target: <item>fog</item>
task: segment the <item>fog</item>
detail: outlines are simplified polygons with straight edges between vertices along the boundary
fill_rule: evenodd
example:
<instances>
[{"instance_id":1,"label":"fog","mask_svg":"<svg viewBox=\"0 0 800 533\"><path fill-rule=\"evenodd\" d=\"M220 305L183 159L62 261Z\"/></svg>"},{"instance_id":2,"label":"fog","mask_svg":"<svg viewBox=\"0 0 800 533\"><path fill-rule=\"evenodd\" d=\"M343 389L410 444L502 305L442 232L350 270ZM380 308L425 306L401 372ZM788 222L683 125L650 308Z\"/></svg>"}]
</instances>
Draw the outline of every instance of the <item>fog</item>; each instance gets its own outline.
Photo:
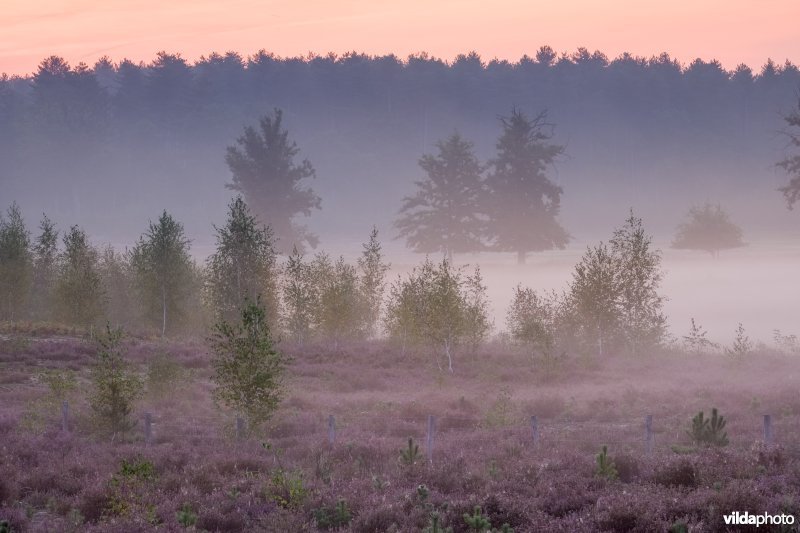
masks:
<instances>
[{"instance_id":1,"label":"fog","mask_svg":"<svg viewBox=\"0 0 800 533\"><path fill-rule=\"evenodd\" d=\"M402 202L423 175L417 160L434 151L436 142L456 131L472 143L482 163L493 157L500 128L499 118L515 107L532 116L546 109L554 141L566 148L547 175L563 189L559 222L573 238L564 251L530 253L527 266L517 267L511 254L457 255L456 263L480 264L484 268L497 330L501 328L512 287L519 283L540 289L563 289L586 246L608 238L632 207L664 253L666 309L674 335L680 336L693 316L719 341L727 340L739 321L758 339L769 340L773 329L797 331L797 288L791 276L800 250L798 213L788 210L778 189L788 176L774 166L788 154L784 117L796 103L800 75L795 65L767 63L756 73L743 66L729 73L713 62L681 65L667 56L646 59L627 56L611 59L582 49L560 58L544 47L536 57L515 63L483 60L475 54L464 55L449 63L422 55L405 59L357 55L298 58L210 56L191 66L176 55L162 54L149 65L103 61L92 67L70 66L51 57L29 78L3 78L0 82L0 204L18 201L31 228L45 211L62 229L77 223L85 228L93 241L125 249L165 208L184 224L195 258L204 259L214 248L213 224L221 224L232 192L224 187L232 180L224 154L246 127L277 107L285 110L285 126L304 157L315 166L317 179L307 181L323 202L304 222L320 239L320 249L353 257L373 224L379 229L389 258L397 271L405 271L424 257L406 250L393 225ZM719 203L743 230L747 247L722 253L717 259L701 252L669 250L669 244L690 207L705 202Z\"/></svg>"}]
</instances>

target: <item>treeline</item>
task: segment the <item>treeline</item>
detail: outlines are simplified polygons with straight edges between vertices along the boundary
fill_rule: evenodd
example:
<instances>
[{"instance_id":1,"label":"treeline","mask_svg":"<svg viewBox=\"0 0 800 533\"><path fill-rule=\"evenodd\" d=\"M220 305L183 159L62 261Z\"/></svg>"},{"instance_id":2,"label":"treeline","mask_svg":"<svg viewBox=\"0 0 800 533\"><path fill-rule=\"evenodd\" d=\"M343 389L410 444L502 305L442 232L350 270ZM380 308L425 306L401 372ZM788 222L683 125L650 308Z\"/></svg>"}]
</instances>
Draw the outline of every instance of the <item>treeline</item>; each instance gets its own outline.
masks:
<instances>
[{"instance_id":1,"label":"treeline","mask_svg":"<svg viewBox=\"0 0 800 533\"><path fill-rule=\"evenodd\" d=\"M565 55L543 46L535 55L515 62L483 59L473 52L448 62L421 54L404 59L356 54L282 58L263 52L247 57L212 54L192 64L175 54L161 53L148 64L102 59L94 65L70 65L59 57L46 58L29 78L0 78L0 155L3 176L0 191L28 206L35 195L46 196L51 215L77 220L120 241L142 215L136 208L152 196L181 207L189 184L198 200L182 207L182 218L194 236L207 225L207 204L220 216L224 204L218 192L229 176L222 156L244 126L276 108L284 109L294 135L319 171L318 193L323 199L323 218L347 208L355 190L385 197L366 207L370 220L385 225L382 216L393 213L417 172L415 161L455 129L476 145L478 158L486 159L496 138L496 117L515 106L532 116L547 108L570 158L560 178L586 187L570 188L571 206L584 206L596 192L599 175L610 198L615 184L623 190L668 181L673 192L705 175L729 184L719 190L732 190L778 160L774 132L783 126L781 118L794 103L800 75L795 65L768 62L756 72L743 65L730 72L716 63L697 60L684 66L666 55L646 59L625 54L615 59L583 49ZM364 222L353 215L338 218L345 229L363 227ZM346 183L351 194L332 195Z\"/></svg>"},{"instance_id":2,"label":"treeline","mask_svg":"<svg viewBox=\"0 0 800 533\"><path fill-rule=\"evenodd\" d=\"M44 216L37 235L32 237L15 203L0 220L0 321L52 321L86 327L104 324L163 335L207 333L212 323L235 324L245 310L257 305L273 335L300 345L323 342L336 349L344 342L384 337L417 354L427 354L442 368L453 372L455 354L474 350L488 338L493 326L489 316L489 304L479 268L455 267L446 256L439 263L427 259L405 276L400 276L386 289L387 264L374 228L354 265L320 251L309 259L295 249L282 263L274 249L271 229L259 223L240 196L230 202L226 224L215 228L217 244L214 253L201 265L194 262L181 225L166 211L146 229L134 246L122 253L107 247L99 251L75 225L60 235L53 222ZM640 355L664 345L667 332L660 286L662 276L660 251L654 249L640 219L631 214L608 242L589 248L575 268L571 285L561 294L541 294L518 286L506 320L507 336L537 359L552 363L568 355L585 354L604 356L624 352Z\"/></svg>"},{"instance_id":3,"label":"treeline","mask_svg":"<svg viewBox=\"0 0 800 533\"><path fill-rule=\"evenodd\" d=\"M39 321L87 328L107 324L129 330L159 335L204 334L213 321L236 321L247 303L263 306L270 329L300 344L310 341L340 343L378 335L386 269L377 230L373 230L355 266L340 258L334 260L322 251L308 259L295 250L282 264L274 248L271 228L260 224L239 196L228 205L228 218L223 226L215 227L216 245L214 253L200 265L190 256L191 246L181 223L165 211L156 221L152 221L134 246L123 251L93 245L78 225L62 231L45 215L35 236L30 232L16 203L0 218L0 321Z\"/></svg>"}]
</instances>

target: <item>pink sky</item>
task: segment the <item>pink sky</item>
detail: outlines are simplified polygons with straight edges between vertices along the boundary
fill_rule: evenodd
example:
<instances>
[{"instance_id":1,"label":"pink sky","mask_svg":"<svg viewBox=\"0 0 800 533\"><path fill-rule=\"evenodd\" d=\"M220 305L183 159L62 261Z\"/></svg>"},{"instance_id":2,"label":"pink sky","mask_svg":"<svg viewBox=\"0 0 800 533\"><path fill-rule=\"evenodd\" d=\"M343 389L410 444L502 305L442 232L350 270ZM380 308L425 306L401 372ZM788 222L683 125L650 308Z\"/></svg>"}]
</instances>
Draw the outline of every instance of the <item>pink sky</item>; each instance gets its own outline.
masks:
<instances>
[{"instance_id":1,"label":"pink sky","mask_svg":"<svg viewBox=\"0 0 800 533\"><path fill-rule=\"evenodd\" d=\"M49 55L61 55L73 64L82 61L91 64L100 56L150 61L160 49L180 53L191 61L209 53L233 50L246 56L262 48L284 56L356 50L372 54L394 53L402 57L424 50L445 60L474 49L486 59L496 57L515 60L526 53L533 55L538 47L546 43L558 51L573 52L578 46L601 50L612 58L624 51L647 57L665 51L685 64L696 58L719 60L729 69L743 62L757 70L770 57L780 63L787 59L800 64L800 0L681 0L663 1L633 0L564 0L560 1L516 0L308 0L304 1L208 0L3 0L0 10L0 72L23 75L34 71L40 60Z\"/></svg>"}]
</instances>

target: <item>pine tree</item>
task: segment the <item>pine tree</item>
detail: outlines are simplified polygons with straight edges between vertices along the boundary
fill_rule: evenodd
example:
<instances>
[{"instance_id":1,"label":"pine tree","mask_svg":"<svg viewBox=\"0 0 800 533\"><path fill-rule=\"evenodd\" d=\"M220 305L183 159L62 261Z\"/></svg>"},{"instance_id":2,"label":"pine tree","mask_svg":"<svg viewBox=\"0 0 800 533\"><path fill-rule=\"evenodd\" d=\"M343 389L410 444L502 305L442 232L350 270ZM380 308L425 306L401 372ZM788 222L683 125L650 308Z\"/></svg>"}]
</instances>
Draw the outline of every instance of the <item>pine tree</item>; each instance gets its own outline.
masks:
<instances>
[{"instance_id":1,"label":"pine tree","mask_svg":"<svg viewBox=\"0 0 800 533\"><path fill-rule=\"evenodd\" d=\"M75 225L63 236L63 250L59 257L58 279L56 283L57 306L61 320L70 323L85 326L94 325L102 314L104 293L98 268L98 254L95 248L90 244L84 231Z\"/></svg>"},{"instance_id":2,"label":"pine tree","mask_svg":"<svg viewBox=\"0 0 800 533\"><path fill-rule=\"evenodd\" d=\"M54 224L45 214L40 224L40 232L35 241L33 248L33 275L32 298L32 311L34 316L39 319L50 320L54 315L53 309L54 301L54 290L57 274L58 262L58 232Z\"/></svg>"},{"instance_id":3,"label":"pine tree","mask_svg":"<svg viewBox=\"0 0 800 533\"><path fill-rule=\"evenodd\" d=\"M299 215L310 216L313 209L320 209L320 199L312 189L303 184L304 180L316 177L315 169L306 158L297 165L294 158L300 153L296 143L289 140L288 133L282 126L283 112L275 108L274 115L261 118L258 130L250 126L246 127L243 135L237 139L237 146L228 146L226 162L233 176L232 182L226 187L241 193L260 220L269 225L275 233L279 250L286 253L296 246L301 252L306 244L315 248L319 240L304 227L293 220Z\"/></svg>"},{"instance_id":4,"label":"pine tree","mask_svg":"<svg viewBox=\"0 0 800 533\"><path fill-rule=\"evenodd\" d=\"M800 154L797 154L789 156L777 164L781 168L790 176L789 182L778 190L783 193L786 199L789 209L792 209L795 203L800 201ZM800 100L799 98L797 108L784 118L789 127L800 129ZM800 149L800 131L787 132L790 146L796 149Z\"/></svg>"},{"instance_id":5,"label":"pine tree","mask_svg":"<svg viewBox=\"0 0 800 533\"><path fill-rule=\"evenodd\" d=\"M482 236L484 232L485 217L481 215L481 204L485 195L482 175L483 166L474 154L473 144L456 133L445 140L436 143L439 153L435 155L424 155L419 161L419 165L427 174L426 178L415 182L418 189L414 195L404 199L399 218L396 223L400 237L404 237L409 247L418 252L428 253L441 252L450 257L455 253L475 252L483 249Z\"/></svg>"},{"instance_id":6,"label":"pine tree","mask_svg":"<svg viewBox=\"0 0 800 533\"><path fill-rule=\"evenodd\" d=\"M564 151L564 147L551 142L552 136L544 111L532 120L516 109L512 109L510 117L501 117L502 133L497 143L497 155L490 163L490 172L487 178L489 219L487 228L492 250L517 252L518 263L524 263L527 252L563 248L569 240L569 236L556 220L559 213L562 189L548 178L546 173L548 169Z\"/></svg>"},{"instance_id":7,"label":"pine tree","mask_svg":"<svg viewBox=\"0 0 800 533\"><path fill-rule=\"evenodd\" d=\"M266 310L267 321L276 326L278 313L277 290L276 254L273 248L273 238L270 228L260 225L241 197L237 197L228 205L228 218L224 227L216 228L217 242L215 253L207 260L207 287L211 302L217 317L229 321L233 320L240 315L242 306L246 300L255 301L260 298Z\"/></svg>"},{"instance_id":8,"label":"pine tree","mask_svg":"<svg viewBox=\"0 0 800 533\"><path fill-rule=\"evenodd\" d=\"M30 232L26 229L19 206L13 202L7 212L7 220L0 215L0 320L15 320L24 315L29 298L32 278L32 256L30 248Z\"/></svg>"},{"instance_id":9,"label":"pine tree","mask_svg":"<svg viewBox=\"0 0 800 533\"><path fill-rule=\"evenodd\" d=\"M136 275L136 281L142 303L151 322L159 323L162 337L166 336L168 316L174 322L183 312L193 276L192 264L189 254L190 241L184 237L183 226L164 210L156 224L151 222L148 229L133 249L131 255L131 264Z\"/></svg>"}]
</instances>

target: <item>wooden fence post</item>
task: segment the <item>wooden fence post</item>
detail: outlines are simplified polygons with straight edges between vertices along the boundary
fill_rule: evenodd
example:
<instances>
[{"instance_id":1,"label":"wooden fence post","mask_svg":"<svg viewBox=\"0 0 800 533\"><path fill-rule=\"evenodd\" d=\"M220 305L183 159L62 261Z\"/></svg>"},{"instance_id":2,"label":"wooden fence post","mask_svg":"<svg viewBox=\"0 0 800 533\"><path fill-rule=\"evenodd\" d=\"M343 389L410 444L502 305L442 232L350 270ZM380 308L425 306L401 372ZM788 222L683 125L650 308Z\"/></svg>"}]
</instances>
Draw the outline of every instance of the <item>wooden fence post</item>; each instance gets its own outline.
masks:
<instances>
[{"instance_id":1,"label":"wooden fence post","mask_svg":"<svg viewBox=\"0 0 800 533\"><path fill-rule=\"evenodd\" d=\"M328 420L328 441L331 448L333 448L335 441L336 434L335 421L334 415L329 415Z\"/></svg>"},{"instance_id":2,"label":"wooden fence post","mask_svg":"<svg viewBox=\"0 0 800 533\"><path fill-rule=\"evenodd\" d=\"M428 415L427 424L427 442L426 453L428 462L432 464L433 452L434 439L435 425L435 417L432 415Z\"/></svg>"},{"instance_id":3,"label":"wooden fence post","mask_svg":"<svg viewBox=\"0 0 800 533\"><path fill-rule=\"evenodd\" d=\"M534 448L538 448L539 440L539 434L538 421L537 416L534 415L530 417L530 420L532 435L533 444Z\"/></svg>"},{"instance_id":4,"label":"wooden fence post","mask_svg":"<svg viewBox=\"0 0 800 533\"><path fill-rule=\"evenodd\" d=\"M150 412L144 412L144 422L145 444L146 446L150 446L152 442L152 416Z\"/></svg>"},{"instance_id":5,"label":"wooden fence post","mask_svg":"<svg viewBox=\"0 0 800 533\"><path fill-rule=\"evenodd\" d=\"M66 433L69 432L69 406L66 400L62 402L62 431Z\"/></svg>"},{"instance_id":6,"label":"wooden fence post","mask_svg":"<svg viewBox=\"0 0 800 533\"><path fill-rule=\"evenodd\" d=\"M653 451L654 438L652 426L653 419L653 415L646 415L645 422L645 452L650 455Z\"/></svg>"},{"instance_id":7,"label":"wooden fence post","mask_svg":"<svg viewBox=\"0 0 800 533\"><path fill-rule=\"evenodd\" d=\"M763 436L765 445L770 446L773 444L773 436L771 420L771 415L765 414L763 417Z\"/></svg>"},{"instance_id":8,"label":"wooden fence post","mask_svg":"<svg viewBox=\"0 0 800 533\"><path fill-rule=\"evenodd\" d=\"M236 420L236 440L239 441L243 440L244 434L244 419L241 417L237 417Z\"/></svg>"}]
</instances>

